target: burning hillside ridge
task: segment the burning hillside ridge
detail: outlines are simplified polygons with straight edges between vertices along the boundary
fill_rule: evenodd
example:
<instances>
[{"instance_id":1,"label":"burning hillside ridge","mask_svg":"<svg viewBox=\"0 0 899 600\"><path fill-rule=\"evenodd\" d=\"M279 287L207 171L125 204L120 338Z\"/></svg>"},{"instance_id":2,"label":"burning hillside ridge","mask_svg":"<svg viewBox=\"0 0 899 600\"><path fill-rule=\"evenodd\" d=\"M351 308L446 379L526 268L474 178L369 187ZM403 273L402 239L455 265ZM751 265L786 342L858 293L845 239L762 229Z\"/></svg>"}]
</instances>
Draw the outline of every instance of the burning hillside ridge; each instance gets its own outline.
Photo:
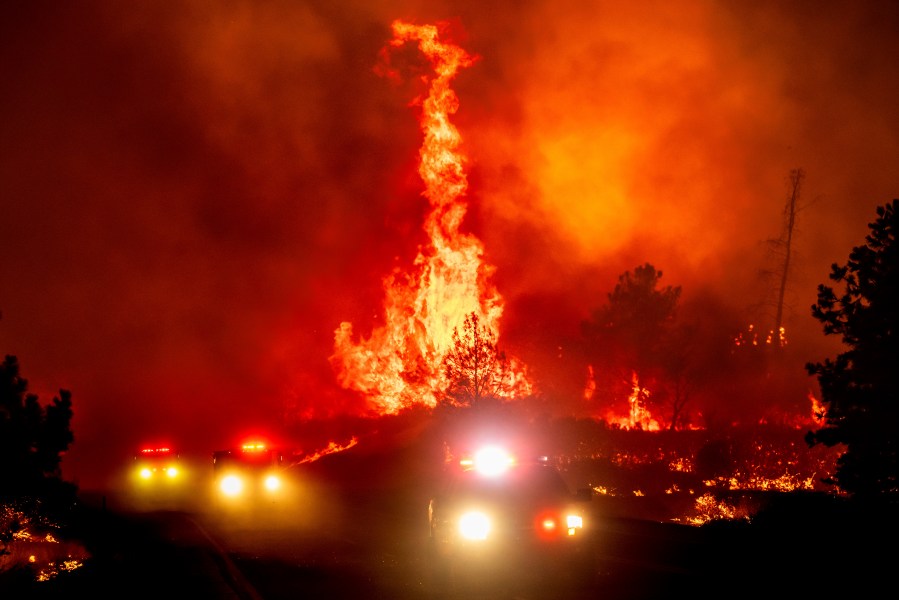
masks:
<instances>
[{"instance_id":1,"label":"burning hillside ridge","mask_svg":"<svg viewBox=\"0 0 899 600\"><path fill-rule=\"evenodd\" d=\"M362 393L376 413L392 414L415 405L436 406L439 392L449 387L443 363L454 342L453 337L462 327L468 315L473 315L492 340L499 339L499 321L503 312L503 299L491 281L494 269L484 259L484 248L477 238L461 230L466 211L467 176L464 169L465 157L460 148L461 137L449 118L458 109L458 100L449 84L460 69L470 66L478 59L457 46L440 40L438 27L431 25L417 26L396 20L390 48L398 48L407 43L415 43L433 67L428 96L421 102L421 123L424 139L420 152L419 173L425 187L423 194L432 206L423 225L429 243L421 248L410 272L396 271L384 279L385 299L385 324L371 333L369 337L355 342L352 324L344 321L335 332L335 351L331 358L342 386ZM510 398L528 395L533 387L522 366L513 359L507 372L505 390ZM389 67L389 53L385 53L386 75L397 77L397 72Z\"/></svg>"},{"instance_id":2,"label":"burning hillside ridge","mask_svg":"<svg viewBox=\"0 0 899 600\"><path fill-rule=\"evenodd\" d=\"M762 508L762 500L768 496L793 492L812 493L832 493L834 488L822 481L832 473L841 448L809 448L804 440L805 430L787 425L761 424L715 430L653 431L624 428L600 421L572 419L558 422L555 438L561 442L558 450L559 464L578 485L586 485L609 505L629 514L637 513L655 520L667 520L697 525L715 519L749 519Z\"/></svg>"},{"instance_id":3,"label":"burning hillside ridge","mask_svg":"<svg viewBox=\"0 0 899 600\"><path fill-rule=\"evenodd\" d=\"M774 498L790 494L837 495L823 480L831 474L841 448L808 447L804 440L805 429L781 424L757 424L708 430L655 431L624 427L603 420L570 417L562 418L536 417L518 402L477 409L442 406L432 410L421 405L397 414L304 423L294 432L297 438L324 445L326 440L353 436L354 444L320 457L307 467L337 480L350 489L378 490L389 497L433 491L443 472L480 446L498 444L524 456L544 455L561 470L571 490L591 489L597 510L606 515L697 525L715 520L751 520Z\"/></svg>"}]
</instances>

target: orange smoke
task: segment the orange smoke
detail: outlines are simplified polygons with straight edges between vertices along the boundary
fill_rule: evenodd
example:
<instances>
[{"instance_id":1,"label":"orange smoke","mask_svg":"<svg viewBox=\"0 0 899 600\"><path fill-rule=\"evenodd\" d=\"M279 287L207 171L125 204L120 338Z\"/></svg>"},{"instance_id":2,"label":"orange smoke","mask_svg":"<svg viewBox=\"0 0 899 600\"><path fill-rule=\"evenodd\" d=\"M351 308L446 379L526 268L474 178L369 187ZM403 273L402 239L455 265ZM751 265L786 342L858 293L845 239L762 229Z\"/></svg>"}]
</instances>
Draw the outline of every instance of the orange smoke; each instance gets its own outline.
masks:
<instances>
[{"instance_id":1,"label":"orange smoke","mask_svg":"<svg viewBox=\"0 0 899 600\"><path fill-rule=\"evenodd\" d=\"M464 168L466 158L460 149L461 137L449 118L458 108L458 99L449 84L460 69L472 65L476 59L457 46L438 40L439 29L433 25L418 26L398 21L392 25L394 37L389 46L396 48L415 41L433 69L427 98L422 102L421 127L424 134L418 171L425 186L422 194L432 206L422 225L430 243L421 247L409 273L397 271L384 278L385 297L385 324L372 332L370 337L354 342L352 323L342 322L335 332L335 351L330 358L342 387L362 392L373 409L382 414L395 414L404 408L419 404L435 407L439 391L448 388L441 364L451 346L453 331L462 328L466 315L474 313L495 339L499 337L499 321L503 311L503 299L490 281L495 268L483 261L484 248L478 238L460 231L467 207L464 199L468 183Z\"/></svg>"}]
</instances>

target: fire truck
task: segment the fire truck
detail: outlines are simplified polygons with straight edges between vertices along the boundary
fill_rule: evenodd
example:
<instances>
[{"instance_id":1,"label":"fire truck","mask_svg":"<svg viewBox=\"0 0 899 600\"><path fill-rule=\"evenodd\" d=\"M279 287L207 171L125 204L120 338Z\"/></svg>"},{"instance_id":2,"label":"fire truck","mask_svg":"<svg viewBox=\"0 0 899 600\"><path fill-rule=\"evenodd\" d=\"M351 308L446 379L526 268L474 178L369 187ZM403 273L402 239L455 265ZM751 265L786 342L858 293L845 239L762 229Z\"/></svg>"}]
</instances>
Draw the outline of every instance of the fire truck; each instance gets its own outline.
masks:
<instances>
[{"instance_id":1,"label":"fire truck","mask_svg":"<svg viewBox=\"0 0 899 600\"><path fill-rule=\"evenodd\" d=\"M127 470L127 485L121 497L135 508L148 510L163 508L172 508L180 505L184 499L190 495L190 470L178 452L168 445L153 445L139 448L133 455Z\"/></svg>"},{"instance_id":2,"label":"fire truck","mask_svg":"<svg viewBox=\"0 0 899 600\"><path fill-rule=\"evenodd\" d=\"M461 459L448 473L442 488L430 499L428 509L429 537L429 558L436 577L442 584L471 573L477 578L493 576L512 566L528 565L527 570L536 572L541 568L570 570L579 574L588 572L590 557L587 541L591 536L589 497L584 492L572 493L558 470L544 457L522 458L500 446L486 446Z\"/></svg>"},{"instance_id":3,"label":"fire truck","mask_svg":"<svg viewBox=\"0 0 899 600\"><path fill-rule=\"evenodd\" d=\"M282 450L261 441L248 441L236 447L213 452L213 478L214 492L220 506L247 507L282 501L291 494L289 479L286 475L287 464Z\"/></svg>"},{"instance_id":4,"label":"fire truck","mask_svg":"<svg viewBox=\"0 0 899 600\"><path fill-rule=\"evenodd\" d=\"M166 489L180 482L183 478L180 456L172 449L168 447L144 447L137 451L133 458L133 464L131 472L133 480L139 485L148 489Z\"/></svg>"}]
</instances>

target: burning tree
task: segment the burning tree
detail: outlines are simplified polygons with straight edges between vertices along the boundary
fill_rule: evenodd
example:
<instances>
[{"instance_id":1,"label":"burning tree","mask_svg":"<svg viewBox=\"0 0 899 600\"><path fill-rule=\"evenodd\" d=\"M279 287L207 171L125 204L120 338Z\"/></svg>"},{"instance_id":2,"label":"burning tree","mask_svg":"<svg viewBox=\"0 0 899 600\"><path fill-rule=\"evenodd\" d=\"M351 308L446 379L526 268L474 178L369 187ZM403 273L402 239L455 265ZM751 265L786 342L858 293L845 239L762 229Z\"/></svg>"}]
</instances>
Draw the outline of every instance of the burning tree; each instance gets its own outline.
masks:
<instances>
[{"instance_id":1,"label":"burning tree","mask_svg":"<svg viewBox=\"0 0 899 600\"><path fill-rule=\"evenodd\" d=\"M820 443L830 447L845 444L845 451L838 459L834 474L827 481L856 496L899 495L899 464L897 460L899 421L899 380L895 374L899 360L899 246L896 233L899 228L899 200L877 208L878 218L872 223L864 245L853 248L845 265L833 264L830 279L845 286L840 296L830 286L818 285L817 303L812 306L812 315L822 323L825 335L839 334L849 349L835 358L807 364L808 374L817 376L822 395L824 426L806 435L810 447Z\"/></svg>"},{"instance_id":2,"label":"burning tree","mask_svg":"<svg viewBox=\"0 0 899 600\"><path fill-rule=\"evenodd\" d=\"M457 327L453 333L453 345L443 360L448 385L443 402L457 406L469 406L473 408L522 395L515 372L510 369L508 360L504 352L498 349L494 335L488 328L481 325L477 313L471 313L466 317L461 334Z\"/></svg>"},{"instance_id":3,"label":"burning tree","mask_svg":"<svg viewBox=\"0 0 899 600\"><path fill-rule=\"evenodd\" d=\"M656 288L663 273L647 263L619 276L618 283L608 297L608 303L595 310L590 320L584 322L582 330L589 349L597 364L593 364L593 372L601 376L603 385L597 387L597 392L609 394L606 398L597 398L614 404L624 398L628 399L631 425L653 428L659 427L648 419L652 393L663 381L667 352L671 352L667 340L672 335L675 312L681 291L680 287L667 286L661 289Z\"/></svg>"},{"instance_id":4,"label":"burning tree","mask_svg":"<svg viewBox=\"0 0 899 600\"><path fill-rule=\"evenodd\" d=\"M424 138L420 153L419 173L425 186L423 193L431 208L423 225L428 241L420 250L412 269L405 273L398 270L383 280L386 294L384 324L366 338L357 340L351 323L343 322L335 332L334 354L330 358L341 384L364 395L373 409L381 414L394 414L414 406L436 407L440 391L450 388L443 367L444 359L454 346L453 331L466 322L467 315L474 313L494 341L498 336L500 319L504 306L503 299L491 282L494 267L483 260L484 247L476 237L461 230L466 210L467 177L464 168L465 156L461 151L461 137L449 118L458 109L458 100L450 85L459 70L473 64L476 59L457 46L440 39L440 28L433 25L417 25L396 21L392 26L394 37L389 46L398 48L408 43L415 43L433 67L434 75L430 78L428 96L420 101L422 110L420 120ZM510 359L509 366L523 381L523 369ZM388 66L385 71L394 77L397 73Z\"/></svg>"}]
</instances>

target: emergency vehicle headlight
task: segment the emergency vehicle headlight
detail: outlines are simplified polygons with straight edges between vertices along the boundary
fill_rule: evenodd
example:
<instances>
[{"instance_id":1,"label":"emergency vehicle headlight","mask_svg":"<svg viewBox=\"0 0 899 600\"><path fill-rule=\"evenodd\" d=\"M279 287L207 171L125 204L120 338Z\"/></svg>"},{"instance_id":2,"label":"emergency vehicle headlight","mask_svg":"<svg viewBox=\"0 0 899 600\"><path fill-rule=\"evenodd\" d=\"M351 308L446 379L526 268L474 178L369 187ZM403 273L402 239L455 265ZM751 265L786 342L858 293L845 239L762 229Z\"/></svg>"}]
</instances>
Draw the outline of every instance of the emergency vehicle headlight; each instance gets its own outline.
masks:
<instances>
[{"instance_id":1,"label":"emergency vehicle headlight","mask_svg":"<svg viewBox=\"0 0 899 600\"><path fill-rule=\"evenodd\" d=\"M282 485L280 478L276 475L269 475L265 477L263 484L266 490L272 492L276 491L280 489Z\"/></svg>"},{"instance_id":2,"label":"emergency vehicle headlight","mask_svg":"<svg viewBox=\"0 0 899 600\"><path fill-rule=\"evenodd\" d=\"M223 477L219 485L221 492L225 495L231 497L238 496L243 492L244 484L243 480L236 475L228 475Z\"/></svg>"},{"instance_id":3,"label":"emergency vehicle headlight","mask_svg":"<svg viewBox=\"0 0 899 600\"><path fill-rule=\"evenodd\" d=\"M514 458L505 449L495 446L489 446L479 450L474 456L473 465L476 470L483 475L488 476L497 476L503 473L514 464Z\"/></svg>"},{"instance_id":4,"label":"emergency vehicle headlight","mask_svg":"<svg viewBox=\"0 0 899 600\"><path fill-rule=\"evenodd\" d=\"M491 525L489 517L485 513L478 511L470 511L462 515L459 520L459 533L464 539L473 540L485 540L488 536L491 529Z\"/></svg>"},{"instance_id":5,"label":"emergency vehicle headlight","mask_svg":"<svg viewBox=\"0 0 899 600\"><path fill-rule=\"evenodd\" d=\"M577 534L583 527L583 518L579 515L570 514L566 516L567 534L569 536L573 536Z\"/></svg>"}]
</instances>

